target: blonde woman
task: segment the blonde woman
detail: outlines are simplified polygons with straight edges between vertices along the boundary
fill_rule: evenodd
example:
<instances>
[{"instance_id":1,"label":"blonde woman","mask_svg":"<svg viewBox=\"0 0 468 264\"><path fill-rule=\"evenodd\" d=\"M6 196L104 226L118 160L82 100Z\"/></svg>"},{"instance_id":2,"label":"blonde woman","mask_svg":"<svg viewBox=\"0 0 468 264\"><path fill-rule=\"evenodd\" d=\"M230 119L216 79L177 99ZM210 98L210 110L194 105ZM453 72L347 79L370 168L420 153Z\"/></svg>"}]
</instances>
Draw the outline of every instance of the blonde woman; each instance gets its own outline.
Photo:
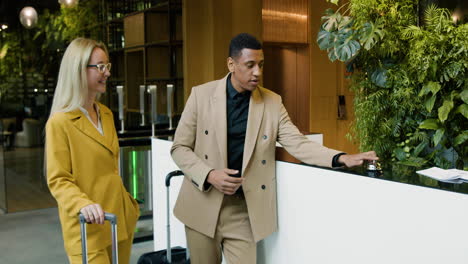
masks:
<instances>
[{"instance_id":1,"label":"blonde woman","mask_svg":"<svg viewBox=\"0 0 468 264\"><path fill-rule=\"evenodd\" d=\"M46 127L47 182L51 192L57 201L65 247L70 263L82 263L80 232L78 213L83 213L88 222L92 223L88 228L88 257L91 264L112 263L110 224L104 221L104 212L114 213L118 216L119 263L129 263L130 254L134 232L139 213L138 205L124 187L118 172L119 147L112 112L105 106L97 102L96 98L106 91L106 82L110 74L110 64L106 47L101 43L86 38L79 38L72 41L65 52L62 60L50 115Z\"/></svg>"}]
</instances>

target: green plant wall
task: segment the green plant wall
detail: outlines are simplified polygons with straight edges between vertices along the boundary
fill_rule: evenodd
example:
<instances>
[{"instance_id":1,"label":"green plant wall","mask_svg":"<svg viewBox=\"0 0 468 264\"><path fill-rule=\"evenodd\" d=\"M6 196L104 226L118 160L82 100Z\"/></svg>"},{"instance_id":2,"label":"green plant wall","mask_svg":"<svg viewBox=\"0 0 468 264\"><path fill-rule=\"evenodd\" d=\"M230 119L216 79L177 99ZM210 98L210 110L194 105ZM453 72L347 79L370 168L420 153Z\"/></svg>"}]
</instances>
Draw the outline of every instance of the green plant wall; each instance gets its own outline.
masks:
<instances>
[{"instance_id":1,"label":"green plant wall","mask_svg":"<svg viewBox=\"0 0 468 264\"><path fill-rule=\"evenodd\" d=\"M38 25L32 29L19 28L0 32L1 36L0 41L0 104L5 100L4 94L11 89L17 89L24 86L25 76L28 72L44 78L51 76L55 78L58 74L59 65L64 51L69 42L77 37L89 37L101 40L103 33L98 21L97 12L100 1L92 1L81 1L78 6L71 8L62 7L58 12L52 13L47 10L39 14ZM3 102L3 106L7 103Z\"/></svg>"},{"instance_id":2,"label":"green plant wall","mask_svg":"<svg viewBox=\"0 0 468 264\"><path fill-rule=\"evenodd\" d=\"M2 40L0 43L0 102L7 90L16 88L21 79L22 67L22 49L20 43L20 37L18 34L3 32L1 32L2 36Z\"/></svg>"},{"instance_id":3,"label":"green plant wall","mask_svg":"<svg viewBox=\"0 0 468 264\"><path fill-rule=\"evenodd\" d=\"M351 74L351 89L355 95L354 105L356 118L349 137L359 142L361 150L376 150L385 166L390 166L399 173L408 174L419 168L434 166L450 168L468 169L468 121L468 24L455 24L448 10L430 6L425 9L423 18L419 18L418 2L411 0L351 0L335 10L327 10L322 19L323 24L317 38L320 48L327 51L331 61L338 60L345 62Z\"/></svg>"},{"instance_id":4,"label":"green plant wall","mask_svg":"<svg viewBox=\"0 0 468 264\"><path fill-rule=\"evenodd\" d=\"M57 64L57 58L61 59L62 54L69 43L74 39L78 37L87 37L102 41L102 29L99 25L97 9L99 10L99 1L80 1L78 6L72 7L61 7L60 12L52 13L47 10L42 14L42 18L39 22L33 38L33 42L40 43L41 49L45 55L42 61L45 66ZM47 71L47 69L42 70Z\"/></svg>"}]
</instances>

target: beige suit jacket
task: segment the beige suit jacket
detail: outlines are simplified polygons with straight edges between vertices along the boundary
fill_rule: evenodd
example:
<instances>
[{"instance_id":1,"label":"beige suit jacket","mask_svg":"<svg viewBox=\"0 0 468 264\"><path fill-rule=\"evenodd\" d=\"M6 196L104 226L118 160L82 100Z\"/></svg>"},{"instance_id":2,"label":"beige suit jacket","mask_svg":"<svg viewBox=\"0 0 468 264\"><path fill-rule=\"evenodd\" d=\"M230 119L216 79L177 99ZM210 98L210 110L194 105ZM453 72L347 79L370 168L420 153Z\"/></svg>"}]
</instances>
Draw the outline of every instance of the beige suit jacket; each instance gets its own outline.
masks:
<instances>
[{"instance_id":1,"label":"beige suit jacket","mask_svg":"<svg viewBox=\"0 0 468 264\"><path fill-rule=\"evenodd\" d=\"M226 87L227 75L223 79L210 82L193 88L182 115L176 131L171 153L175 162L184 173L185 178L180 191L174 211L176 217L189 227L210 237L214 236L224 194L214 188L204 189L204 182L210 170L227 168L227 132L226 109ZM275 145L277 140L292 155L305 163L331 167L332 159L339 151L329 149L311 141L302 135L290 119L280 96L269 90L259 86L251 94L243 158L242 174L244 178L243 187L253 234L256 241L261 240L277 230L276 176L275 167Z\"/></svg>"},{"instance_id":2,"label":"beige suit jacket","mask_svg":"<svg viewBox=\"0 0 468 264\"><path fill-rule=\"evenodd\" d=\"M111 110L99 103L100 113L104 136L100 133L80 110L69 112L59 112L50 117L46 126L47 179L49 188L53 196L57 200L65 247L68 255L81 254L80 225L78 219L80 209L90 204L99 203L104 211L116 214L118 218L118 241L126 240L133 232L139 213L139 208L137 203L126 190L119 175L118 168L119 146ZM110 224L106 221L105 225L92 224L87 227L88 239L88 248L90 252L94 250L101 249L111 245Z\"/></svg>"}]
</instances>

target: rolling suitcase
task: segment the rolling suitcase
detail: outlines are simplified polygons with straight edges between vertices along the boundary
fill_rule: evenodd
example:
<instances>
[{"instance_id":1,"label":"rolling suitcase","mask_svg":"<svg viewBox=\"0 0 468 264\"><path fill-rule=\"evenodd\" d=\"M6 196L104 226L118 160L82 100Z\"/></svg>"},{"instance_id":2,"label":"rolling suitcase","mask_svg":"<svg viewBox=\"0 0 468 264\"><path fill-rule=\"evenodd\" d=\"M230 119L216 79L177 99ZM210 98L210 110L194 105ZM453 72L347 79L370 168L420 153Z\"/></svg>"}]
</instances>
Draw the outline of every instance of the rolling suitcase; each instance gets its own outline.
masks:
<instances>
[{"instance_id":1,"label":"rolling suitcase","mask_svg":"<svg viewBox=\"0 0 468 264\"><path fill-rule=\"evenodd\" d=\"M105 213L105 221L110 221L111 225L112 235L112 263L114 264L118 264L118 252L117 225L117 216L113 214L109 213ZM84 216L80 212L79 216L81 231L82 258L82 263L84 264L88 264L87 240L86 229L86 224L87 224Z\"/></svg>"},{"instance_id":2,"label":"rolling suitcase","mask_svg":"<svg viewBox=\"0 0 468 264\"><path fill-rule=\"evenodd\" d=\"M171 178L177 176L184 176L183 172L179 170L168 173L166 177L165 182L166 188L167 210L166 220L167 234L167 249L154 252L146 253L139 257L137 264L190 264L188 250L184 248L180 247L175 247L171 248L170 227L170 206L169 191Z\"/></svg>"}]
</instances>

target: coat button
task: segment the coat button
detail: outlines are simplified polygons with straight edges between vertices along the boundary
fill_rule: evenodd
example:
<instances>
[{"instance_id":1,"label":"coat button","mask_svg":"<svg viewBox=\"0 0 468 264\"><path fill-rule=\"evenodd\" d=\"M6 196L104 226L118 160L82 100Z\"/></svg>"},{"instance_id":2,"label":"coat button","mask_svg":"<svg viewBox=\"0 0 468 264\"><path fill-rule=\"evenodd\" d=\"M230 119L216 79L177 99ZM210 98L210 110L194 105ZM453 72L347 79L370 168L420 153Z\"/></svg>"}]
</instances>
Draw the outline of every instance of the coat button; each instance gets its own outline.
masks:
<instances>
[{"instance_id":1,"label":"coat button","mask_svg":"<svg viewBox=\"0 0 468 264\"><path fill-rule=\"evenodd\" d=\"M209 156L205 155L205 159L208 159L208 157Z\"/></svg>"},{"instance_id":2,"label":"coat button","mask_svg":"<svg viewBox=\"0 0 468 264\"><path fill-rule=\"evenodd\" d=\"M266 164L266 160L262 160L261 162L263 165Z\"/></svg>"},{"instance_id":3,"label":"coat button","mask_svg":"<svg viewBox=\"0 0 468 264\"><path fill-rule=\"evenodd\" d=\"M266 186L265 185L261 185L261 187L264 191L266 188Z\"/></svg>"},{"instance_id":4,"label":"coat button","mask_svg":"<svg viewBox=\"0 0 468 264\"><path fill-rule=\"evenodd\" d=\"M263 135L263 139L266 140L268 138L267 135Z\"/></svg>"},{"instance_id":5,"label":"coat button","mask_svg":"<svg viewBox=\"0 0 468 264\"><path fill-rule=\"evenodd\" d=\"M205 135L208 135L208 130L205 130Z\"/></svg>"}]
</instances>

